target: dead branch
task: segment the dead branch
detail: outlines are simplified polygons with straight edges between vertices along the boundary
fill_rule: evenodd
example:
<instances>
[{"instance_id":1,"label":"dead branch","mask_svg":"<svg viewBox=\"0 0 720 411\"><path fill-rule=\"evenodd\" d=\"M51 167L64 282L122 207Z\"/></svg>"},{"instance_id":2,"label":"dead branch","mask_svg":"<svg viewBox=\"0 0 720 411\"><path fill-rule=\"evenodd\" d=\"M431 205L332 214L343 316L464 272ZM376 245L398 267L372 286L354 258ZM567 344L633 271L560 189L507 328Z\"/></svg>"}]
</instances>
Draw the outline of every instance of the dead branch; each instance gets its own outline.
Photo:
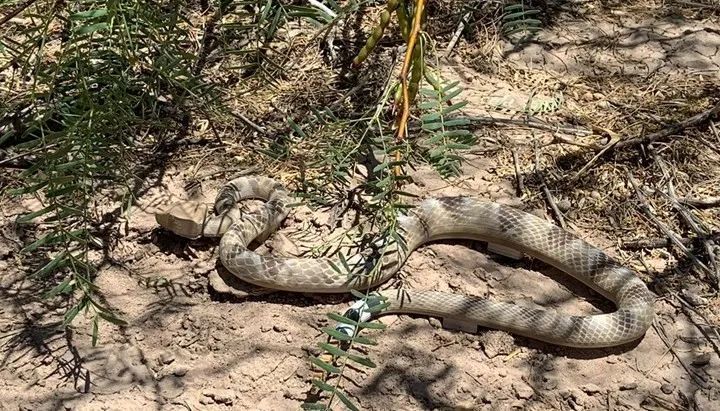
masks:
<instances>
[{"instance_id":1,"label":"dead branch","mask_svg":"<svg viewBox=\"0 0 720 411\"><path fill-rule=\"evenodd\" d=\"M0 19L0 26L4 25L7 22L16 16L36 2L38 0L28 0L24 3L19 5L14 9Z\"/></svg>"},{"instance_id":2,"label":"dead branch","mask_svg":"<svg viewBox=\"0 0 720 411\"><path fill-rule=\"evenodd\" d=\"M709 260L708 274L713 281L716 289L720 287L720 283L718 280L720 277L720 268L717 263L715 254L719 248L712 240L708 238L709 231L699 219L689 210L680 203L676 194L671 173L666 163L652 146L649 149L651 156L660 168L666 183L667 192L663 193L670 201L673 207L680 215L683 221L688 228L695 232L698 237L702 239L702 243Z\"/></svg>"},{"instance_id":3,"label":"dead branch","mask_svg":"<svg viewBox=\"0 0 720 411\"><path fill-rule=\"evenodd\" d=\"M683 130L690 127L696 126L710 119L720 113L720 100L713 107L707 110L682 121L666 127L659 131L635 138L623 139L616 143L609 151L642 144L648 144L652 142L663 140L673 135L677 134Z\"/></svg>"},{"instance_id":4,"label":"dead branch","mask_svg":"<svg viewBox=\"0 0 720 411\"><path fill-rule=\"evenodd\" d=\"M680 236L664 224L655 214L646 198L630 173L628 172L627 177L635 192L639 202L638 206L652 223L680 250L689 258L696 268L700 270L701 273L706 273L710 272L709 268L703 263L683 244Z\"/></svg>"},{"instance_id":5,"label":"dead branch","mask_svg":"<svg viewBox=\"0 0 720 411\"><path fill-rule=\"evenodd\" d=\"M672 242L669 238L665 237L653 237L651 238L645 238L633 240L622 241L621 248L629 250L651 249L662 248L666 248L671 246ZM684 246L689 246L693 243L694 239L688 238L680 238L679 240Z\"/></svg>"},{"instance_id":6,"label":"dead branch","mask_svg":"<svg viewBox=\"0 0 720 411\"><path fill-rule=\"evenodd\" d=\"M524 192L524 180L522 175L519 169L519 161L516 149L511 149L512 154L514 166L514 170L516 175L517 191L518 196L522 196Z\"/></svg>"},{"instance_id":7,"label":"dead branch","mask_svg":"<svg viewBox=\"0 0 720 411\"><path fill-rule=\"evenodd\" d=\"M680 203L700 209L707 208L711 208L720 206L720 197L699 198L687 197L677 198Z\"/></svg>"}]
</instances>

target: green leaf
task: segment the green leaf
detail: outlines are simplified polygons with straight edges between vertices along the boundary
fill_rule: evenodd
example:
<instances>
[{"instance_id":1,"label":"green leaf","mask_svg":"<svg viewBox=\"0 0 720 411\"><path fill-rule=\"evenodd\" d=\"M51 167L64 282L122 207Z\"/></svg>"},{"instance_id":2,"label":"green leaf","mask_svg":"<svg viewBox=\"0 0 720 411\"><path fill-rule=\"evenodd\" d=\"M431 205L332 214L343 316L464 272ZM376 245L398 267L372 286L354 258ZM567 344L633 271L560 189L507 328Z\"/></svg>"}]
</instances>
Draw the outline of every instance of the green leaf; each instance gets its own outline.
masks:
<instances>
[{"instance_id":1,"label":"green leaf","mask_svg":"<svg viewBox=\"0 0 720 411\"><path fill-rule=\"evenodd\" d=\"M319 388L324 391L331 392L336 392L335 387L332 386L318 379L313 379L312 381L313 385L317 386Z\"/></svg>"},{"instance_id":2,"label":"green leaf","mask_svg":"<svg viewBox=\"0 0 720 411\"><path fill-rule=\"evenodd\" d=\"M330 312L326 314L331 320L344 324L352 325L356 326L358 323L355 321L351 319L336 313L334 313Z\"/></svg>"},{"instance_id":3,"label":"green leaf","mask_svg":"<svg viewBox=\"0 0 720 411\"><path fill-rule=\"evenodd\" d=\"M460 81L455 81L445 86L441 91L444 94L451 90L456 88L460 83Z\"/></svg>"},{"instance_id":4,"label":"green leaf","mask_svg":"<svg viewBox=\"0 0 720 411\"><path fill-rule=\"evenodd\" d=\"M318 346L326 351L331 354L338 357L345 357L349 355L346 351L331 344L325 343L319 343Z\"/></svg>"},{"instance_id":5,"label":"green leaf","mask_svg":"<svg viewBox=\"0 0 720 411\"><path fill-rule=\"evenodd\" d=\"M69 16L70 20L74 20L91 19L107 15L108 11L107 8L103 8L99 9L91 10L75 13Z\"/></svg>"},{"instance_id":6,"label":"green leaf","mask_svg":"<svg viewBox=\"0 0 720 411\"><path fill-rule=\"evenodd\" d=\"M390 306L391 304L387 302L369 307L367 310L368 313L375 314L380 312L384 310ZM369 327L364 327L367 328Z\"/></svg>"},{"instance_id":7,"label":"green leaf","mask_svg":"<svg viewBox=\"0 0 720 411\"><path fill-rule=\"evenodd\" d=\"M74 287L75 282L72 276L69 275L59 284L45 294L42 298L48 299L52 298L58 295L70 292Z\"/></svg>"},{"instance_id":8,"label":"green leaf","mask_svg":"<svg viewBox=\"0 0 720 411\"><path fill-rule=\"evenodd\" d=\"M460 94L464 90L460 89L456 89L451 92L447 94L443 93L442 102L445 103L451 100Z\"/></svg>"},{"instance_id":9,"label":"green leaf","mask_svg":"<svg viewBox=\"0 0 720 411\"><path fill-rule=\"evenodd\" d=\"M64 325L70 325L79 312L84 309L88 306L89 298L84 298L71 308L64 316Z\"/></svg>"},{"instance_id":10,"label":"green leaf","mask_svg":"<svg viewBox=\"0 0 720 411\"><path fill-rule=\"evenodd\" d=\"M25 214L19 217L16 221L19 224L27 223L38 217L42 216L54 210L56 206L51 205L39 210Z\"/></svg>"},{"instance_id":11,"label":"green leaf","mask_svg":"<svg viewBox=\"0 0 720 411\"><path fill-rule=\"evenodd\" d=\"M105 320L113 324L120 326L126 326L127 322L123 320L116 317L110 313L108 312L101 311L97 314Z\"/></svg>"},{"instance_id":12,"label":"green leaf","mask_svg":"<svg viewBox=\"0 0 720 411\"><path fill-rule=\"evenodd\" d=\"M350 360L369 368L376 368L377 366L375 363L368 358L351 354L348 354L347 357Z\"/></svg>"},{"instance_id":13,"label":"green leaf","mask_svg":"<svg viewBox=\"0 0 720 411\"><path fill-rule=\"evenodd\" d=\"M443 116L447 116L447 115L464 107L468 104L468 101L461 101L461 102L453 104L450 106L444 108L442 112Z\"/></svg>"},{"instance_id":14,"label":"green leaf","mask_svg":"<svg viewBox=\"0 0 720 411\"><path fill-rule=\"evenodd\" d=\"M103 30L106 30L109 26L107 22L102 22L84 26L82 26L75 29L74 32L79 35L84 35Z\"/></svg>"},{"instance_id":15,"label":"green leaf","mask_svg":"<svg viewBox=\"0 0 720 411\"><path fill-rule=\"evenodd\" d=\"M359 409L351 402L349 398L346 397L344 393L340 390L335 390L335 395L352 411L359 411Z\"/></svg>"},{"instance_id":16,"label":"green leaf","mask_svg":"<svg viewBox=\"0 0 720 411\"><path fill-rule=\"evenodd\" d=\"M435 122L440 119L441 119L441 114L439 113L432 113L430 114L426 114L421 117L421 121L424 123L428 123Z\"/></svg>"},{"instance_id":17,"label":"green leaf","mask_svg":"<svg viewBox=\"0 0 720 411\"><path fill-rule=\"evenodd\" d=\"M321 330L330 336L338 340L343 341L349 341L353 339L352 337L331 327L323 327Z\"/></svg>"},{"instance_id":18,"label":"green leaf","mask_svg":"<svg viewBox=\"0 0 720 411\"><path fill-rule=\"evenodd\" d=\"M356 325L361 328L372 329L379 329L381 330L386 328L386 325L379 322L360 322Z\"/></svg>"},{"instance_id":19,"label":"green leaf","mask_svg":"<svg viewBox=\"0 0 720 411\"><path fill-rule=\"evenodd\" d=\"M315 365L329 373L337 374L341 374L341 370L335 366L327 363L324 361L314 356L312 356L311 358L310 356L310 361Z\"/></svg>"},{"instance_id":20,"label":"green leaf","mask_svg":"<svg viewBox=\"0 0 720 411\"><path fill-rule=\"evenodd\" d=\"M68 259L68 255L67 251L63 251L56 256L49 262L44 266L32 274L31 276L41 278L46 276L50 274L56 270L63 267L67 265Z\"/></svg>"},{"instance_id":21,"label":"green leaf","mask_svg":"<svg viewBox=\"0 0 720 411\"><path fill-rule=\"evenodd\" d=\"M293 121L292 119L288 118L287 121L290 126L295 132L298 136L302 138L306 138L307 136L306 135L298 124Z\"/></svg>"}]
</instances>

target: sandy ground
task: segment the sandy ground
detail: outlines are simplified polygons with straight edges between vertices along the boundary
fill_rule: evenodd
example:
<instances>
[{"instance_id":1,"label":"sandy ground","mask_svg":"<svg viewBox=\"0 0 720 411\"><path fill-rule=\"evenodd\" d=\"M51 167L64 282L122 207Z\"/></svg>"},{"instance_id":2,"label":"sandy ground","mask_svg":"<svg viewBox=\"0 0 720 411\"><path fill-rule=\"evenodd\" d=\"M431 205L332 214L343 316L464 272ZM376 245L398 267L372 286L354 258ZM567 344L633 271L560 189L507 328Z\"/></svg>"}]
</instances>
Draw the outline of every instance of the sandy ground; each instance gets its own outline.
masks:
<instances>
[{"instance_id":1,"label":"sandy ground","mask_svg":"<svg viewBox=\"0 0 720 411\"><path fill-rule=\"evenodd\" d=\"M102 322L98 347L91 346L89 320L81 314L71 330L60 325L66 306L40 300L41 289L22 274L13 219L33 202L29 200L3 204L0 246L0 342L0 409L42 410L225 409L281 410L297 408L312 397L310 379L316 377L306 358L324 338L318 328L331 324L324 313L344 311L351 300L346 296L317 296L277 292L246 297L228 296L208 284L218 271L215 240L186 241L157 228L152 212L167 203L166 194L186 199L187 162L174 158L155 186L146 192L120 229L121 234L97 280L102 302L119 313L129 326L120 328ZM692 318L665 296L657 296L657 322L640 342L613 349L587 350L563 348L491 330L473 334L443 328L438 320L405 316L383 316L387 330L366 333L379 342L367 352L378 368L351 370L345 388L364 410L464 409L595 410L712 410L720 403L720 357ZM592 69L632 71L663 70L675 76L717 76L720 59L720 26L700 19L680 24L665 20L634 21L622 16L616 23L579 19L571 26L542 33L539 44L505 56L511 63L577 77ZM487 252L483 243L444 242L428 245L413 253L400 275L403 285L416 289L441 290L544 305L575 313L594 313L610 308L607 302L569 278L535 261L512 261ZM463 177L451 185L426 167L413 171L415 183L407 188L425 197L466 194L509 203L551 219L516 196L511 159L505 156L470 155ZM291 214L279 234L260 247L263 252L292 253L305 244L301 236L310 226L321 232L327 211L302 209ZM443 68L449 77L455 73L469 91L465 98L479 102L493 90L473 68L450 64ZM573 228L579 235L629 264L633 259L617 250L617 241L598 224ZM588 64L589 47L609 36L626 46L616 53L593 54L602 64ZM201 196L209 202L222 180L204 183ZM711 298L704 313L720 306ZM522 131L511 138L522 139Z\"/></svg>"}]
</instances>

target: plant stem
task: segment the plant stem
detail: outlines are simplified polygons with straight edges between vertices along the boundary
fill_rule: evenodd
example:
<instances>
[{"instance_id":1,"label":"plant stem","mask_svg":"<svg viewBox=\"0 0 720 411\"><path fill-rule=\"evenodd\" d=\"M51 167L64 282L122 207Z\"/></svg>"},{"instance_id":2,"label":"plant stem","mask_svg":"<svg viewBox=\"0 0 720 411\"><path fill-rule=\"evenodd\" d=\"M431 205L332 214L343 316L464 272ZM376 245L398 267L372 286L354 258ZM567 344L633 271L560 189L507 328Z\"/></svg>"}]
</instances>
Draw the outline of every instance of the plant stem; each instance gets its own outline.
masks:
<instances>
[{"instance_id":1,"label":"plant stem","mask_svg":"<svg viewBox=\"0 0 720 411\"><path fill-rule=\"evenodd\" d=\"M408 76L412 60L413 54L420 30L425 3L425 0L416 0L412 28L409 36L403 65L401 71L400 76L402 92L402 108L398 116L397 123L396 145L400 143L405 139L407 130L407 124L409 117L410 106L408 84ZM394 166L394 172L396 176L401 174L400 165ZM401 161L399 149L395 154L395 161Z\"/></svg>"}]
</instances>

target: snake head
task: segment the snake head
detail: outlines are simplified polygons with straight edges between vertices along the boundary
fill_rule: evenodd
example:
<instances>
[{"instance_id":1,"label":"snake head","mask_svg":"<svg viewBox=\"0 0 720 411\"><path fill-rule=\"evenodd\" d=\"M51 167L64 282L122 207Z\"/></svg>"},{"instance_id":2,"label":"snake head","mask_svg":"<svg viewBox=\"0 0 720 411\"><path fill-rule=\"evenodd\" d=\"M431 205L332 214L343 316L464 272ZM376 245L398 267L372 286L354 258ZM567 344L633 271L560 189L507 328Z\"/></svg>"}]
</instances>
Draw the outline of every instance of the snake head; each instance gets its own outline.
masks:
<instances>
[{"instance_id":1,"label":"snake head","mask_svg":"<svg viewBox=\"0 0 720 411\"><path fill-rule=\"evenodd\" d=\"M180 236L191 239L196 239L202 236L204 227L209 211L208 205L194 201L185 201L172 204L165 210L155 213L155 217L158 224L167 229Z\"/></svg>"}]
</instances>

